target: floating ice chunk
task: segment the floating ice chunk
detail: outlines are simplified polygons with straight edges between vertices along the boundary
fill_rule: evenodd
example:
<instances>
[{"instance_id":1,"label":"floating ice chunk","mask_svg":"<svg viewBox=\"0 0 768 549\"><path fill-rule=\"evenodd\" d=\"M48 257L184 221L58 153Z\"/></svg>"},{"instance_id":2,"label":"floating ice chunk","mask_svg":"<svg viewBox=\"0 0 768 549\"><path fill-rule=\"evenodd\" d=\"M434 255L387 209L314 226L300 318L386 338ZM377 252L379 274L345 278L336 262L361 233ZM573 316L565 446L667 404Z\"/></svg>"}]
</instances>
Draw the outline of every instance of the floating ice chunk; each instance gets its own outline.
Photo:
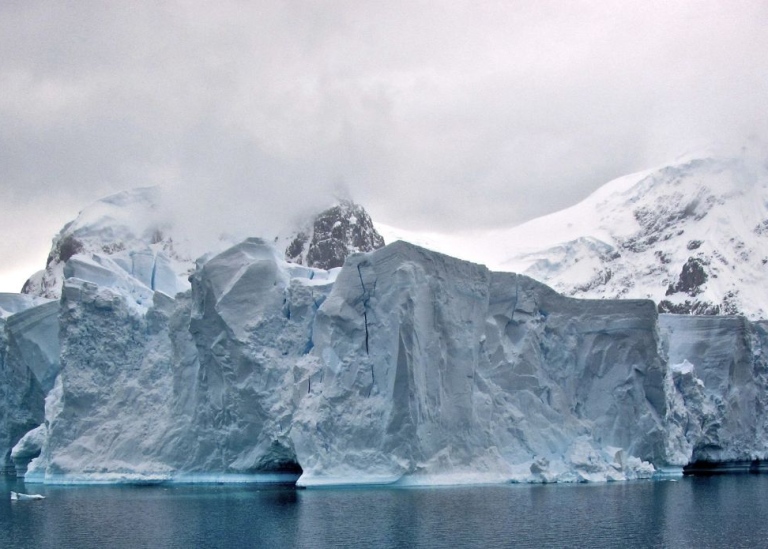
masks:
<instances>
[{"instance_id":1,"label":"floating ice chunk","mask_svg":"<svg viewBox=\"0 0 768 549\"><path fill-rule=\"evenodd\" d=\"M33 500L41 500L45 499L45 496L38 494L31 494L19 493L11 490L10 494L10 498L12 501Z\"/></svg>"}]
</instances>

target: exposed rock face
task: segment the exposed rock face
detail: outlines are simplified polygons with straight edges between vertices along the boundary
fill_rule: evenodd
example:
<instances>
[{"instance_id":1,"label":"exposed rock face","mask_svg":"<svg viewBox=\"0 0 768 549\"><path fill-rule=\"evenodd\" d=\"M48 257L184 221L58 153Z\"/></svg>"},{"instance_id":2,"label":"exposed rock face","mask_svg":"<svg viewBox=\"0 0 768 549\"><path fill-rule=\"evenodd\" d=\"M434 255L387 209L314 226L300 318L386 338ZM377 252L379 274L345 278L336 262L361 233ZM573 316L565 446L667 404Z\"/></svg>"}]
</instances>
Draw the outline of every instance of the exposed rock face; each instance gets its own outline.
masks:
<instances>
[{"instance_id":1,"label":"exposed rock face","mask_svg":"<svg viewBox=\"0 0 768 549\"><path fill-rule=\"evenodd\" d=\"M326 270L342 266L347 256L357 252L369 252L384 246L384 240L374 227L370 217L363 207L350 201L343 200L337 205L322 212L316 216L311 226L299 232L286 249L285 255L287 260L296 263Z\"/></svg>"},{"instance_id":2,"label":"exposed rock face","mask_svg":"<svg viewBox=\"0 0 768 549\"><path fill-rule=\"evenodd\" d=\"M676 283L668 286L665 296L674 296L672 300L668 299L661 300L658 305L659 313L665 313L691 315L714 315L734 313L738 310L728 301L736 295L732 293L725 295L722 301L722 306L703 299L697 298L709 278L706 269L706 264L702 259L690 257L683 267ZM676 294L683 294L694 299L675 300Z\"/></svg>"},{"instance_id":3,"label":"exposed rock face","mask_svg":"<svg viewBox=\"0 0 768 549\"><path fill-rule=\"evenodd\" d=\"M690 300L686 299L685 301L674 303L668 300L659 301L658 308L659 313L667 313L681 315L707 315L709 316L721 314L721 309L719 305L713 304L707 301L695 300Z\"/></svg>"},{"instance_id":4,"label":"exposed rock face","mask_svg":"<svg viewBox=\"0 0 768 549\"><path fill-rule=\"evenodd\" d=\"M684 292L693 297L702 292L700 287L707 282L708 276L705 270L703 262L699 259L691 257L683 266L677 282L674 286L670 285L665 295L671 295L678 292Z\"/></svg>"}]
</instances>

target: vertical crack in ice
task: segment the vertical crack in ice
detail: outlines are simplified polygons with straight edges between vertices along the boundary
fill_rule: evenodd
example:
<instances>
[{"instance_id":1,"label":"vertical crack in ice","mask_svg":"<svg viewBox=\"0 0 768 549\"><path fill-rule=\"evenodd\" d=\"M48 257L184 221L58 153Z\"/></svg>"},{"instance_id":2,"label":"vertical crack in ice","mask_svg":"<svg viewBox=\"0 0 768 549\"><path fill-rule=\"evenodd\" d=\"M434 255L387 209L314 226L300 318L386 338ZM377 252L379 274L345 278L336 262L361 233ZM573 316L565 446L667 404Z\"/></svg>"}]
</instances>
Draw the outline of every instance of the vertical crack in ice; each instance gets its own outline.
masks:
<instances>
[{"instance_id":1,"label":"vertical crack in ice","mask_svg":"<svg viewBox=\"0 0 768 549\"><path fill-rule=\"evenodd\" d=\"M363 292L363 312L365 331L365 343L366 355L369 355L369 334L367 312L370 296L365 285L362 275L360 265L358 262L357 269ZM375 376L373 363L371 363L371 385L369 389L368 396L370 397L373 388L375 384ZM374 289L375 287L375 281L374 283Z\"/></svg>"},{"instance_id":2,"label":"vertical crack in ice","mask_svg":"<svg viewBox=\"0 0 768 549\"><path fill-rule=\"evenodd\" d=\"M314 347L314 320L317 314L317 310L318 310L320 306L313 290L310 290L311 299L314 307L313 315L313 320L309 323L308 327L307 340L302 354L307 355Z\"/></svg>"},{"instance_id":3,"label":"vertical crack in ice","mask_svg":"<svg viewBox=\"0 0 768 549\"><path fill-rule=\"evenodd\" d=\"M514 304L512 308L511 315L512 320L514 318L514 314L517 308L518 299L519 297L519 276L521 275L516 274L514 275L515 279L515 293Z\"/></svg>"},{"instance_id":4,"label":"vertical crack in ice","mask_svg":"<svg viewBox=\"0 0 768 549\"><path fill-rule=\"evenodd\" d=\"M157 258L157 254L155 253L153 257L153 261L150 282L150 288L154 291L156 290L155 283L156 285L156 280Z\"/></svg>"},{"instance_id":5,"label":"vertical crack in ice","mask_svg":"<svg viewBox=\"0 0 768 549\"><path fill-rule=\"evenodd\" d=\"M360 264L358 264L357 269L363 292L363 311L365 330L365 342L366 354L369 354L369 335L367 317L367 312L369 296L364 283L360 267ZM373 378L373 371L372 376Z\"/></svg>"}]
</instances>

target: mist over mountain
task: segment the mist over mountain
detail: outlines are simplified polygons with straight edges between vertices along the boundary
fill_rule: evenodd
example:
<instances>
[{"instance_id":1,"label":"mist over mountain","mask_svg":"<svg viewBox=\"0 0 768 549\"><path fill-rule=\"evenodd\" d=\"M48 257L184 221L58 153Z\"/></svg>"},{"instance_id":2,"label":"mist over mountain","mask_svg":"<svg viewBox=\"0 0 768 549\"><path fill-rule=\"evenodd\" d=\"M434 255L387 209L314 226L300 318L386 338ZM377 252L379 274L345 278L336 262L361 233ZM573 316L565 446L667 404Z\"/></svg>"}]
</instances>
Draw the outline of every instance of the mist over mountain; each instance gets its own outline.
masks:
<instances>
[{"instance_id":1,"label":"mist over mountain","mask_svg":"<svg viewBox=\"0 0 768 549\"><path fill-rule=\"evenodd\" d=\"M298 212L283 214L279 223L267 228L264 219L256 219L248 226L234 216L228 231L216 232L216 227L224 221L216 212L195 219L195 209L189 209L190 202L181 200L164 187L145 187L125 191L104 198L85 208L55 236L44 269L31 276L22 289L22 293L52 299L60 298L63 280L72 274L72 265L68 274L66 264L74 255L83 256L96 263L114 262L128 275L140 279L150 291L160 290L170 296L189 288L188 278L194 272L196 259L210 257L250 236L258 235L273 243L287 259L298 264L326 269L340 267L349 254L372 251L385 245L383 239L376 231L369 215L363 207L348 199L337 199L335 205L324 206L334 201L326 196L313 210L303 201L297 201ZM276 211L270 211L267 221L279 218ZM210 232L203 238L199 235L206 230ZM262 205L253 211L265 210Z\"/></svg>"},{"instance_id":2,"label":"mist over mountain","mask_svg":"<svg viewBox=\"0 0 768 549\"><path fill-rule=\"evenodd\" d=\"M404 231L385 226L379 226L386 238L398 237L506 271L522 273L547 284L568 296L586 298L648 298L657 303L660 312L688 314L742 314L753 319L768 317L768 297L763 290L768 282L768 160L759 154L745 154L731 156L692 155L671 164L625 176L605 184L583 201L571 207L509 229L481 232L474 235L451 237Z\"/></svg>"}]
</instances>

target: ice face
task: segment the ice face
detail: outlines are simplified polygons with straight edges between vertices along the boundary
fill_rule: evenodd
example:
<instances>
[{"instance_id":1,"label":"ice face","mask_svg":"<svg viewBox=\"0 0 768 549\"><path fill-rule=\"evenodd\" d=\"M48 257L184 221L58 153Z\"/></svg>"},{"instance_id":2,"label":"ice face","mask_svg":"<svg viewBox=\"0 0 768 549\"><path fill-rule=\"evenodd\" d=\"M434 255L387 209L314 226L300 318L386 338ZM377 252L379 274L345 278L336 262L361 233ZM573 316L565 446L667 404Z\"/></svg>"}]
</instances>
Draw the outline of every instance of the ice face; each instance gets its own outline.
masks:
<instances>
[{"instance_id":1,"label":"ice face","mask_svg":"<svg viewBox=\"0 0 768 549\"><path fill-rule=\"evenodd\" d=\"M74 270L109 284L104 286L77 278L68 278L63 287L61 305L61 371L58 388L48 398L46 439L40 458L31 464L27 479L49 482L153 481L210 478L257 479L296 478L299 469L288 433L292 422L294 362L311 350L312 319L327 290L327 274L305 267L293 267L278 258L274 249L257 239L250 239L202 263L192 280L192 290L172 298L160 292L150 293L151 301L138 307L136 288L99 270L109 262L83 268L77 259Z\"/></svg>"},{"instance_id":2,"label":"ice face","mask_svg":"<svg viewBox=\"0 0 768 549\"><path fill-rule=\"evenodd\" d=\"M58 303L27 296L13 297L3 293L0 297L0 306L9 316L0 316L0 454L3 470L12 472L14 468L10 451L26 432L41 424L44 418L44 395L52 386L59 369L58 344Z\"/></svg>"},{"instance_id":3,"label":"ice face","mask_svg":"<svg viewBox=\"0 0 768 549\"><path fill-rule=\"evenodd\" d=\"M278 258L274 248L257 239L250 239L209 260L192 278L192 306L188 329L197 352L194 401L195 405L193 428L197 435L194 453L199 456L197 468L202 471L246 473L255 471L266 472L299 471L289 434L293 413L294 365L312 348L312 324L317 308L325 298L327 286L312 284L314 270L306 268L294 268Z\"/></svg>"},{"instance_id":4,"label":"ice face","mask_svg":"<svg viewBox=\"0 0 768 549\"><path fill-rule=\"evenodd\" d=\"M768 431L764 411L768 405L768 363L765 353L768 348L768 333L765 322L750 322L742 317L704 317L660 315L660 330L667 348L670 363L668 396L677 403L678 412L674 423L680 426L685 438L679 461L686 463L693 461L708 461L713 462L764 459L768 454Z\"/></svg>"},{"instance_id":5,"label":"ice face","mask_svg":"<svg viewBox=\"0 0 768 549\"><path fill-rule=\"evenodd\" d=\"M173 297L153 286L149 257L134 256L130 265L118 262L120 256L76 255L69 260L61 301L14 313L5 320L3 365L25 365L14 369L39 385L36 407L13 402L14 395L4 394L2 411L39 410L23 429L28 430L43 422L41 401L47 390L43 428L17 445L19 463L40 450L25 476L29 482L138 482L299 478L301 486L372 483L425 484L604 481L648 477L661 468L684 465L694 459L756 459L768 456L765 446L765 325L731 317L701 319L658 316L651 300L580 300L568 298L525 276L500 272L400 242L369 253L350 256L341 271L329 272L286 263L272 246L259 239L249 239L220 253L199 259L188 290ZM16 430L7 452L25 433ZM50 343L56 326L60 345ZM61 368L52 390L49 380Z\"/></svg>"},{"instance_id":6,"label":"ice face","mask_svg":"<svg viewBox=\"0 0 768 549\"><path fill-rule=\"evenodd\" d=\"M389 483L411 476L457 481L460 477L481 481L605 478L608 472L622 478L636 474L615 463L615 451L608 460L601 448L608 446L626 449L627 455L661 463L664 459L664 425L663 363L658 353L655 306L650 302L587 302L568 299L524 276L492 273L485 268L398 242L372 254L350 258L315 319L313 363L305 373L306 395L301 400L292 431L298 458L304 472L299 482L307 486L345 481Z\"/></svg>"}]
</instances>

